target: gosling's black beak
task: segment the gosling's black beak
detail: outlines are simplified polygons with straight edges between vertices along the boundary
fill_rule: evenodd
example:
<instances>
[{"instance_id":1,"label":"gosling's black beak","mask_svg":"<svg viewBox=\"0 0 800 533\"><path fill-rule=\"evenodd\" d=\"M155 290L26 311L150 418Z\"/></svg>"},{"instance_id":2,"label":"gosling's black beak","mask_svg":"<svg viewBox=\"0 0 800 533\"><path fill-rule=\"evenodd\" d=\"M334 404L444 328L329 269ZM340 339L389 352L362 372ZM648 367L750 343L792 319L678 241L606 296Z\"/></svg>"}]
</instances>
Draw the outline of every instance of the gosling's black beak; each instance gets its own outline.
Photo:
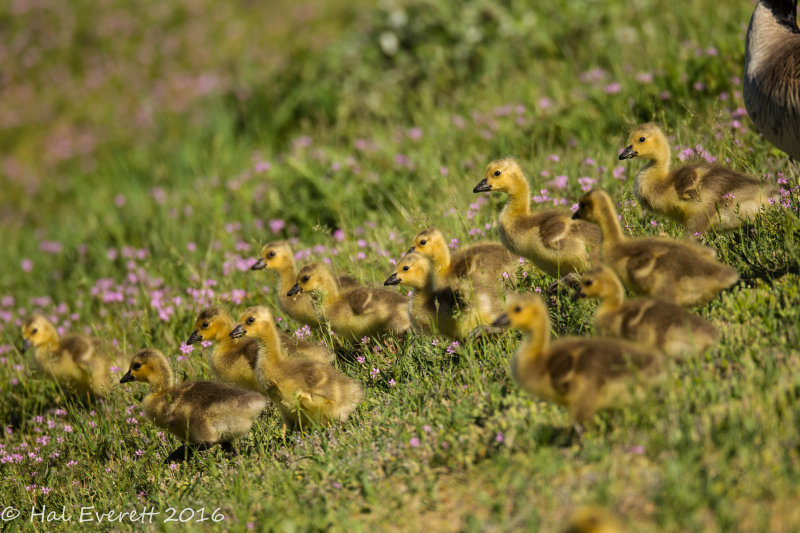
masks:
<instances>
[{"instance_id":1,"label":"gosling's black beak","mask_svg":"<svg viewBox=\"0 0 800 533\"><path fill-rule=\"evenodd\" d=\"M24 353L30 348L32 347L32 343L29 339L25 338L27 339L23 339L22 347L21 348L21 352Z\"/></svg>"},{"instance_id":2,"label":"gosling's black beak","mask_svg":"<svg viewBox=\"0 0 800 533\"><path fill-rule=\"evenodd\" d=\"M252 270L260 270L265 268L266 264L264 260L260 258L249 268Z\"/></svg>"},{"instance_id":3,"label":"gosling's black beak","mask_svg":"<svg viewBox=\"0 0 800 533\"><path fill-rule=\"evenodd\" d=\"M415 246L411 246L413 247L410 247L406 253L407 254L411 253L415 251Z\"/></svg>"},{"instance_id":4,"label":"gosling's black beak","mask_svg":"<svg viewBox=\"0 0 800 533\"><path fill-rule=\"evenodd\" d=\"M194 330L190 335L190 336L186 342L187 346L197 342L201 341L203 337L199 334L197 330Z\"/></svg>"},{"instance_id":5,"label":"gosling's black beak","mask_svg":"<svg viewBox=\"0 0 800 533\"><path fill-rule=\"evenodd\" d=\"M491 185L488 184L488 178L483 178L473 189L473 193L475 193L491 191Z\"/></svg>"},{"instance_id":6,"label":"gosling's black beak","mask_svg":"<svg viewBox=\"0 0 800 533\"><path fill-rule=\"evenodd\" d=\"M579 209L571 216L572 220L580 220L581 218L580 213L580 209Z\"/></svg>"},{"instance_id":7,"label":"gosling's black beak","mask_svg":"<svg viewBox=\"0 0 800 533\"><path fill-rule=\"evenodd\" d=\"M120 380L120 384L129 382L134 381L134 377L132 375L130 370L128 370L128 371Z\"/></svg>"},{"instance_id":8,"label":"gosling's black beak","mask_svg":"<svg viewBox=\"0 0 800 533\"><path fill-rule=\"evenodd\" d=\"M499 315L492 324L492 326L497 327L508 327L510 324L510 319L507 313L502 313L504 314Z\"/></svg>"},{"instance_id":9,"label":"gosling's black beak","mask_svg":"<svg viewBox=\"0 0 800 533\"><path fill-rule=\"evenodd\" d=\"M239 324L235 326L235 327L229 334L230 337L236 339L234 338L239 338L245 336L247 332L243 327L241 324Z\"/></svg>"},{"instance_id":10,"label":"gosling's black beak","mask_svg":"<svg viewBox=\"0 0 800 533\"><path fill-rule=\"evenodd\" d=\"M302 288L296 283L295 283L288 292L286 296L293 296L298 293L302 292Z\"/></svg>"},{"instance_id":11,"label":"gosling's black beak","mask_svg":"<svg viewBox=\"0 0 800 533\"><path fill-rule=\"evenodd\" d=\"M571 301L575 302L580 299L584 297L585 297L580 288L578 288L573 294L571 298Z\"/></svg>"},{"instance_id":12,"label":"gosling's black beak","mask_svg":"<svg viewBox=\"0 0 800 533\"><path fill-rule=\"evenodd\" d=\"M398 277L396 273L392 273L390 276L384 283L385 286L395 285L400 283L401 281L399 277Z\"/></svg>"},{"instance_id":13,"label":"gosling's black beak","mask_svg":"<svg viewBox=\"0 0 800 533\"><path fill-rule=\"evenodd\" d=\"M633 158L637 156L639 154L633 149L633 145L628 145L622 152L619 156L619 160L624 160Z\"/></svg>"}]
</instances>

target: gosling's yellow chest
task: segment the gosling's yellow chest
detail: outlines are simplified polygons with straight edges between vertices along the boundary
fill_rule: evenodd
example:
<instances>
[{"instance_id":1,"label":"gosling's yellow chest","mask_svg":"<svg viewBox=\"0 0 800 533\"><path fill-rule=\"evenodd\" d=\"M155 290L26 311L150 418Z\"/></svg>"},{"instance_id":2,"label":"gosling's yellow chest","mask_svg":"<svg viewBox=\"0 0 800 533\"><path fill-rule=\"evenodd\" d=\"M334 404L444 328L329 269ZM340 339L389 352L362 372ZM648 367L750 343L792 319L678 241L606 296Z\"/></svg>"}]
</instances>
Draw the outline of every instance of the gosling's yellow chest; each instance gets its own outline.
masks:
<instances>
[{"instance_id":1,"label":"gosling's yellow chest","mask_svg":"<svg viewBox=\"0 0 800 533\"><path fill-rule=\"evenodd\" d=\"M229 383L252 390L259 390L254 371L249 362L243 353L230 350L225 348L224 346L218 345L212 353L209 362L213 371L221 381Z\"/></svg>"}]
</instances>

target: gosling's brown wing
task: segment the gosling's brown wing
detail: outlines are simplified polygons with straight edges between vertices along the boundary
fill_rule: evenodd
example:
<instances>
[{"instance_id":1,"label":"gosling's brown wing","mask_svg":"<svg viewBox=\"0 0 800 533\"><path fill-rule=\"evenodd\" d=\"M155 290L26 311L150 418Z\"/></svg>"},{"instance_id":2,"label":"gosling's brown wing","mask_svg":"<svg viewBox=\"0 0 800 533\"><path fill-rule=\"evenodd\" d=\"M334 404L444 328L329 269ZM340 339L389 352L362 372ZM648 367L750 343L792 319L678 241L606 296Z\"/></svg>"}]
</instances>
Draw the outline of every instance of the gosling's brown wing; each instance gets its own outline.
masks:
<instances>
[{"instance_id":1,"label":"gosling's brown wing","mask_svg":"<svg viewBox=\"0 0 800 533\"><path fill-rule=\"evenodd\" d=\"M473 272L485 270L489 271L502 269L502 266L512 261L514 256L499 243L480 243L474 245L465 247L453 253L451 257L451 272L455 277L462 278L466 277Z\"/></svg>"},{"instance_id":2,"label":"gosling's brown wing","mask_svg":"<svg viewBox=\"0 0 800 533\"><path fill-rule=\"evenodd\" d=\"M340 289L344 289L361 286L361 283L356 279L350 276L344 275L340 275L335 278L338 285Z\"/></svg>"},{"instance_id":3,"label":"gosling's brown wing","mask_svg":"<svg viewBox=\"0 0 800 533\"><path fill-rule=\"evenodd\" d=\"M203 411L216 404L224 403L233 408L247 408L256 399L261 398L258 393L216 381L196 381L182 384L176 390L172 402L173 406L182 403L191 407L193 411Z\"/></svg>"},{"instance_id":4,"label":"gosling's brown wing","mask_svg":"<svg viewBox=\"0 0 800 533\"><path fill-rule=\"evenodd\" d=\"M703 169L702 165L696 164L690 164L681 167L675 170L672 175L673 185L678 197L683 200L690 200L697 199L698 195L698 187L699 179L703 173Z\"/></svg>"},{"instance_id":5,"label":"gosling's brown wing","mask_svg":"<svg viewBox=\"0 0 800 533\"><path fill-rule=\"evenodd\" d=\"M555 212L551 212L551 216L543 217L539 229L539 233L541 240L545 247L555 250L560 250L564 248L567 242L565 242L569 235L569 220L563 213Z\"/></svg>"},{"instance_id":6,"label":"gosling's brown wing","mask_svg":"<svg viewBox=\"0 0 800 533\"><path fill-rule=\"evenodd\" d=\"M386 290L375 288L360 288L347 292L345 297L353 313L357 315L363 315L371 313L375 309L374 305L383 304L391 306L406 303L407 301L405 297L397 293Z\"/></svg>"},{"instance_id":7,"label":"gosling's brown wing","mask_svg":"<svg viewBox=\"0 0 800 533\"><path fill-rule=\"evenodd\" d=\"M570 226L570 235L581 238L590 248L598 248L601 241L602 233L600 227L596 224L581 220L574 220Z\"/></svg>"},{"instance_id":8,"label":"gosling's brown wing","mask_svg":"<svg viewBox=\"0 0 800 533\"><path fill-rule=\"evenodd\" d=\"M565 395L569 392L572 381L574 377L575 363L574 354L569 350L557 350L552 350L546 366L552 387L559 395Z\"/></svg>"},{"instance_id":9,"label":"gosling's brown wing","mask_svg":"<svg viewBox=\"0 0 800 533\"><path fill-rule=\"evenodd\" d=\"M87 372L91 372L91 360L95 352L93 344L89 338L81 335L74 335L70 334L62 337L59 343L59 348L61 352L66 351L78 367Z\"/></svg>"}]
</instances>

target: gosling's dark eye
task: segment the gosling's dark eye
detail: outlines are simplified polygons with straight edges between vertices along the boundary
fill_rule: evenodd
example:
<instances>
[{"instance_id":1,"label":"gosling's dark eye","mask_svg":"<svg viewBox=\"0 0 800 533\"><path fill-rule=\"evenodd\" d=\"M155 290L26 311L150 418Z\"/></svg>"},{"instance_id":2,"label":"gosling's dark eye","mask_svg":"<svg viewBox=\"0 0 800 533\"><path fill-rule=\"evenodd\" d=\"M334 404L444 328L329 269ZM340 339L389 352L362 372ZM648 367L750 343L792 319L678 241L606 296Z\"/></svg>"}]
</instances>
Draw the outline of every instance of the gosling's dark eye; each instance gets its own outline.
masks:
<instances>
[{"instance_id":1,"label":"gosling's dark eye","mask_svg":"<svg viewBox=\"0 0 800 533\"><path fill-rule=\"evenodd\" d=\"M425 245L427 242L427 240L421 240L419 244L421 246Z\"/></svg>"},{"instance_id":2,"label":"gosling's dark eye","mask_svg":"<svg viewBox=\"0 0 800 533\"><path fill-rule=\"evenodd\" d=\"M141 363L135 363L131 365L132 370L139 370L141 367L142 366Z\"/></svg>"},{"instance_id":3,"label":"gosling's dark eye","mask_svg":"<svg viewBox=\"0 0 800 533\"><path fill-rule=\"evenodd\" d=\"M521 312L522 309L521 306L515 306L514 310L513 311L517 313Z\"/></svg>"},{"instance_id":4,"label":"gosling's dark eye","mask_svg":"<svg viewBox=\"0 0 800 533\"><path fill-rule=\"evenodd\" d=\"M591 280L587 280L584 282L584 286L591 286L593 283L593 281Z\"/></svg>"},{"instance_id":5,"label":"gosling's dark eye","mask_svg":"<svg viewBox=\"0 0 800 533\"><path fill-rule=\"evenodd\" d=\"M301 281L304 282L304 283L309 281L310 277L306 275L301 278Z\"/></svg>"},{"instance_id":6,"label":"gosling's dark eye","mask_svg":"<svg viewBox=\"0 0 800 533\"><path fill-rule=\"evenodd\" d=\"M646 141L645 137L640 137L638 141L640 143L642 143Z\"/></svg>"},{"instance_id":7,"label":"gosling's dark eye","mask_svg":"<svg viewBox=\"0 0 800 533\"><path fill-rule=\"evenodd\" d=\"M246 321L247 324L251 324L254 323L255 319L254 317L249 317Z\"/></svg>"},{"instance_id":8,"label":"gosling's dark eye","mask_svg":"<svg viewBox=\"0 0 800 533\"><path fill-rule=\"evenodd\" d=\"M275 256L275 252L274 251L270 251L267 255L268 258L273 258Z\"/></svg>"},{"instance_id":9,"label":"gosling's dark eye","mask_svg":"<svg viewBox=\"0 0 800 533\"><path fill-rule=\"evenodd\" d=\"M494 176L500 176L501 172L501 171L498 170L494 172Z\"/></svg>"},{"instance_id":10,"label":"gosling's dark eye","mask_svg":"<svg viewBox=\"0 0 800 533\"><path fill-rule=\"evenodd\" d=\"M401 269L404 271L408 271L409 270L409 266L405 266Z\"/></svg>"},{"instance_id":11,"label":"gosling's dark eye","mask_svg":"<svg viewBox=\"0 0 800 533\"><path fill-rule=\"evenodd\" d=\"M203 322L201 325L201 329L205 329L209 327L209 322Z\"/></svg>"},{"instance_id":12,"label":"gosling's dark eye","mask_svg":"<svg viewBox=\"0 0 800 533\"><path fill-rule=\"evenodd\" d=\"M36 334L38 332L38 328L34 328L31 332L31 334Z\"/></svg>"}]
</instances>

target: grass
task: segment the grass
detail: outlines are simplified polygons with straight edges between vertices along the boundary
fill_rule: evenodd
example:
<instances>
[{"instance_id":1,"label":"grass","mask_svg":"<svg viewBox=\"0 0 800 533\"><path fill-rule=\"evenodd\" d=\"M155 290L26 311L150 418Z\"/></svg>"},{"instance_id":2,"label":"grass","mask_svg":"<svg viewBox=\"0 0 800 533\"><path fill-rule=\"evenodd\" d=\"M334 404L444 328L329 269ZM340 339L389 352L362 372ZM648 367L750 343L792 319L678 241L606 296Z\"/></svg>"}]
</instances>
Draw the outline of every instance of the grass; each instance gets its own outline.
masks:
<instances>
[{"instance_id":1,"label":"grass","mask_svg":"<svg viewBox=\"0 0 800 533\"><path fill-rule=\"evenodd\" d=\"M752 5L748 2L680 5L664 0L553 2L531 8L528 2L388 1L376 7L366 2L168 3L81 5L67 13L59 3L20 0L0 9L0 55L9 60L0 90L5 104L0 116L0 232L0 352L2 504L22 509L22 518L7 522L8 529L45 529L48 524L26 522L32 505L73 512L73 528L83 505L103 512L155 508L154 528L177 530L186 526L162 522L170 507L221 511L225 530L555 530L578 505L594 502L617 511L634 531L800 531L800 357L798 171L756 133L742 109L743 38ZM718 350L668 369L668 379L645 404L603 414L579 440L570 436L564 410L529 398L509 378L508 361L518 337L454 347L428 338L374 340L345 352L339 366L366 386L367 398L349 423L281 440L278 416L271 409L258 421L233 461L214 451L174 470L161 461L178 443L141 417L141 386L118 386L107 401L95 406L77 405L34 371L31 360L19 352L21 320L40 309L67 331L88 332L113 340L126 350L152 345L169 353L181 378L209 377L202 347L185 356L180 350L200 306L220 301L235 309L274 301L274 278L246 270L263 242L291 238L303 260L321 259L370 283L382 283L416 231L434 223L462 244L498 236L492 225L503 199L471 193L490 159L515 154L529 175L536 203L572 206L585 188L602 186L612 192L630 234L681 235L675 225L638 209L630 187L640 162L621 164L616 158L630 127L647 119L664 124L680 157L713 159L783 184L788 207L765 214L751 228L706 238L721 259L739 269L743 281L700 311L723 332ZM590 334L593 305L559 294L552 303L555 334ZM525 264L510 277L515 289L530 291L554 281ZM133 524L104 523L104 529L132 529Z\"/></svg>"}]
</instances>

